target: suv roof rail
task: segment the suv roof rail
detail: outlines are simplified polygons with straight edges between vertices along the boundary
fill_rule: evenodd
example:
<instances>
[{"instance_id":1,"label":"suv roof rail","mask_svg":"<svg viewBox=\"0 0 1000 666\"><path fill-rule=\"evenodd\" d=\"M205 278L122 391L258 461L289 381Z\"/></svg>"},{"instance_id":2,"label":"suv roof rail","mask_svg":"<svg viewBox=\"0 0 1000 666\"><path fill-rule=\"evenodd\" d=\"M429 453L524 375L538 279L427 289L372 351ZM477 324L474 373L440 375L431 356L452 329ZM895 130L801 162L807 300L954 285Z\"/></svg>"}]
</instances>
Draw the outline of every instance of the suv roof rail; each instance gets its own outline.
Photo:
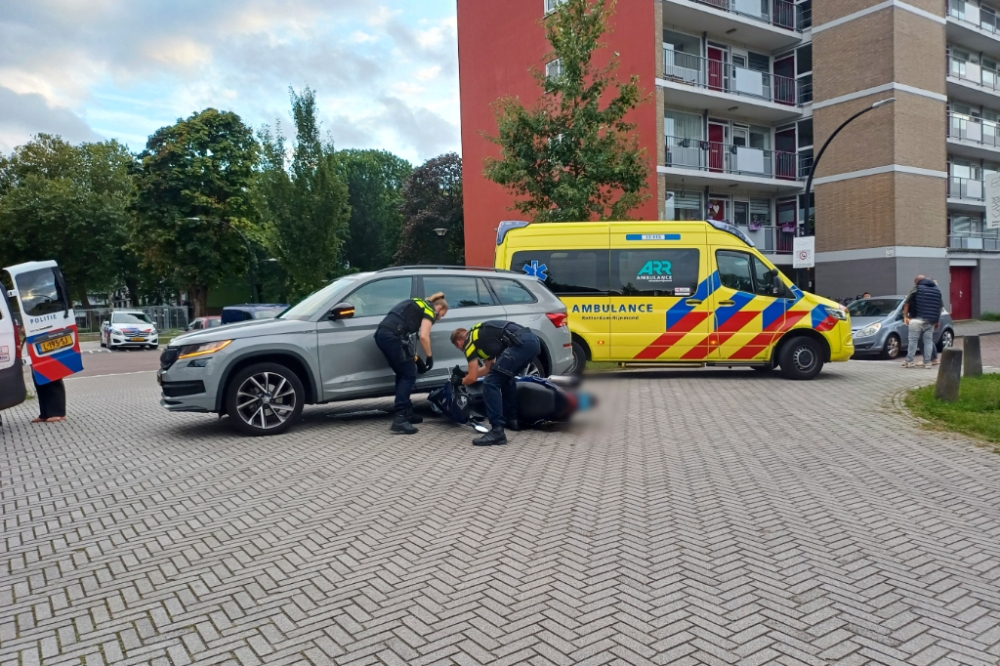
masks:
<instances>
[{"instance_id":1,"label":"suv roof rail","mask_svg":"<svg viewBox=\"0 0 1000 666\"><path fill-rule=\"evenodd\" d=\"M513 271L491 267L468 266L450 265L409 265L388 267L375 272L378 273L397 270L429 269L440 270L470 270L495 272L498 273L503 272L508 273Z\"/></svg>"}]
</instances>

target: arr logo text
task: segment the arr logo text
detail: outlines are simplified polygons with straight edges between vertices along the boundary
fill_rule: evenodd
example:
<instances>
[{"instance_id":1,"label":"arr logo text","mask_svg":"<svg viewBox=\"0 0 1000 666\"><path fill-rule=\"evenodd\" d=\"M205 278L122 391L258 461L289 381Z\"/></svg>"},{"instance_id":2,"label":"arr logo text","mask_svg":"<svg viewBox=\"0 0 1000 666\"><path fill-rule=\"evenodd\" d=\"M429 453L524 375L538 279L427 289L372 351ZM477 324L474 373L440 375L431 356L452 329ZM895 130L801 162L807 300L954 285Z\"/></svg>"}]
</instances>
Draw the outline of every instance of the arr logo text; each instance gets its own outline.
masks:
<instances>
[{"instance_id":1,"label":"arr logo text","mask_svg":"<svg viewBox=\"0 0 1000 666\"><path fill-rule=\"evenodd\" d=\"M668 261L654 261L652 260L647 262L638 273L639 276L647 275L650 276L672 276L672 264Z\"/></svg>"}]
</instances>

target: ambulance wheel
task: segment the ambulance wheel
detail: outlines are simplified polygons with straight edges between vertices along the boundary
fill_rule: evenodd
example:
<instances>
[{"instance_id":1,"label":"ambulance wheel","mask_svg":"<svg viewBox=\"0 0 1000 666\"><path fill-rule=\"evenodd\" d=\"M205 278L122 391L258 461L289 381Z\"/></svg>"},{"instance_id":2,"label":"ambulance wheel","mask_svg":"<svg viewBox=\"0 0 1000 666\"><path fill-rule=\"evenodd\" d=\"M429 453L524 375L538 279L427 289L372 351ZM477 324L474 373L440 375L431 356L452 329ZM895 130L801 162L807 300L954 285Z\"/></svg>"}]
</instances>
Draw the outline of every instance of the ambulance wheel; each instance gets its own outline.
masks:
<instances>
[{"instance_id":1,"label":"ambulance wheel","mask_svg":"<svg viewBox=\"0 0 1000 666\"><path fill-rule=\"evenodd\" d=\"M814 378L821 370L824 363L822 349L816 341L808 337L800 336L791 339L782 346L780 354L780 365L782 373L786 378L796 380L806 380Z\"/></svg>"}]
</instances>

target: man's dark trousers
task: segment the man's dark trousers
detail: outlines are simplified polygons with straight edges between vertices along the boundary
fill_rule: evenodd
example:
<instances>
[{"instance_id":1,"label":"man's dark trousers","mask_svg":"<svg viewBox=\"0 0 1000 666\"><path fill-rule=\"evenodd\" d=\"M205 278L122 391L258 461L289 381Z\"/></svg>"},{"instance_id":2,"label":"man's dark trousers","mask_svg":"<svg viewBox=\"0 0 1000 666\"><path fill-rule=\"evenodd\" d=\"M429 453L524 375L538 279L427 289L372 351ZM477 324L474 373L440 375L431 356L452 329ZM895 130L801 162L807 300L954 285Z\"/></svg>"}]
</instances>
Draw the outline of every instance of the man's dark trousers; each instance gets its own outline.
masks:
<instances>
[{"instance_id":1,"label":"man's dark trousers","mask_svg":"<svg viewBox=\"0 0 1000 666\"><path fill-rule=\"evenodd\" d=\"M405 352L403 341L400 336L385 328L379 327L376 332L375 337L376 344L385 357L395 374L395 398L394 407L395 413L402 413L412 408L410 396L415 386L417 375L417 367L414 359Z\"/></svg>"},{"instance_id":2,"label":"man's dark trousers","mask_svg":"<svg viewBox=\"0 0 1000 666\"><path fill-rule=\"evenodd\" d=\"M522 330L516 337L516 343L508 347L497 359L484 380L483 398L490 424L494 427L504 427L507 422L505 416L516 418L517 410L515 376L523 370L540 352L540 342L534 334L527 330Z\"/></svg>"}]
</instances>

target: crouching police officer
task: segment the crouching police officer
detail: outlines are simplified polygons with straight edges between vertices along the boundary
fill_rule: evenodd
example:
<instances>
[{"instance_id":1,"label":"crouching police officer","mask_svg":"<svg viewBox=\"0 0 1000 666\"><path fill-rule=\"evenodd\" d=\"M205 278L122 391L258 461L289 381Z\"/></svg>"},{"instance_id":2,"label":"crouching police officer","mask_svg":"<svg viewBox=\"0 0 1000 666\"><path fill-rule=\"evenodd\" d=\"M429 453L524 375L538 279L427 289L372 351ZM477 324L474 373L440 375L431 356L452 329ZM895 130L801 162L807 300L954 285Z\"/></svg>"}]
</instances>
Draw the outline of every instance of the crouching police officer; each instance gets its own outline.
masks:
<instances>
[{"instance_id":1,"label":"crouching police officer","mask_svg":"<svg viewBox=\"0 0 1000 666\"><path fill-rule=\"evenodd\" d=\"M486 321L476 325L470 330L459 328L452 333L451 341L458 349L463 350L468 361L468 372L462 383L470 386L485 371L483 397L491 427L490 432L473 440L475 446L503 445L507 443L504 426L518 430L515 377L540 353L540 341L530 330L513 322L501 321ZM485 369L480 369L479 360L485 361Z\"/></svg>"},{"instance_id":2,"label":"crouching police officer","mask_svg":"<svg viewBox=\"0 0 1000 666\"><path fill-rule=\"evenodd\" d=\"M422 418L413 413L410 397L415 385L418 373L423 374L434 366L430 338L431 325L447 313L448 306L443 293L437 293L426 299L414 298L401 302L392 309L378 326L374 337L376 342L395 374L395 393L394 416L390 431L399 434L415 434L417 430L413 424L422 422ZM417 334L426 357L426 363L417 356L413 339Z\"/></svg>"}]
</instances>

